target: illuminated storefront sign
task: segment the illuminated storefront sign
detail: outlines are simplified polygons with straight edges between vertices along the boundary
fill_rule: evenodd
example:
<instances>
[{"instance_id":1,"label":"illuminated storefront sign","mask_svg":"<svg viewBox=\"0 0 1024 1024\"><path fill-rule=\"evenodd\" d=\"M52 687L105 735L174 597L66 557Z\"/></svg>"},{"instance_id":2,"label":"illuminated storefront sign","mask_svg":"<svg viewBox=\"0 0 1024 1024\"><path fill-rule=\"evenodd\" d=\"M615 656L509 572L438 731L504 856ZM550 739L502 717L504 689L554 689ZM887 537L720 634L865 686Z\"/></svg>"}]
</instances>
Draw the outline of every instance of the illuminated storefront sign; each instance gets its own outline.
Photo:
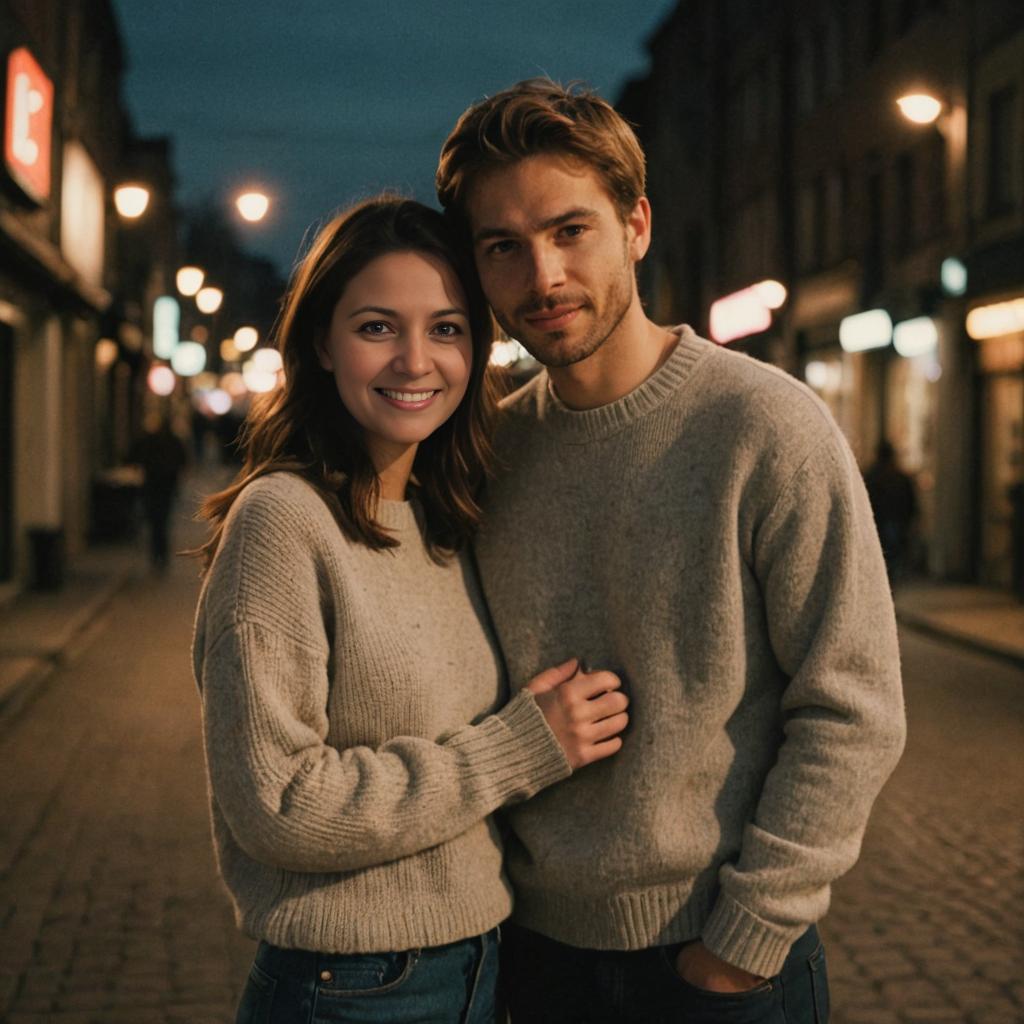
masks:
<instances>
[{"instance_id":1,"label":"illuminated storefront sign","mask_svg":"<svg viewBox=\"0 0 1024 1024\"><path fill-rule=\"evenodd\" d=\"M60 243L61 250L68 263L88 282L95 285L102 285L104 257L105 189L102 176L83 145L76 141L70 141L64 146L62 169Z\"/></svg>"},{"instance_id":2,"label":"illuminated storefront sign","mask_svg":"<svg viewBox=\"0 0 1024 1024\"><path fill-rule=\"evenodd\" d=\"M713 339L722 344L766 330L771 326L771 311L778 308L785 302L787 295L785 287L777 281L766 280L716 300L710 308L710 332Z\"/></svg>"},{"instance_id":3,"label":"illuminated storefront sign","mask_svg":"<svg viewBox=\"0 0 1024 1024\"><path fill-rule=\"evenodd\" d=\"M1011 300L979 307L971 310L966 316L966 331L973 340L983 340L1024 331L1024 296Z\"/></svg>"},{"instance_id":4,"label":"illuminated storefront sign","mask_svg":"<svg viewBox=\"0 0 1024 1024\"><path fill-rule=\"evenodd\" d=\"M161 296L155 300L153 308L153 351L155 356L161 359L170 359L180 339L179 331L180 327L180 309L177 300L170 296Z\"/></svg>"},{"instance_id":5,"label":"illuminated storefront sign","mask_svg":"<svg viewBox=\"0 0 1024 1024\"><path fill-rule=\"evenodd\" d=\"M840 323L839 337L842 350L849 352L857 352L886 347L892 339L893 326L890 315L885 310L875 309L845 317Z\"/></svg>"},{"instance_id":6,"label":"illuminated storefront sign","mask_svg":"<svg viewBox=\"0 0 1024 1024\"><path fill-rule=\"evenodd\" d=\"M51 132L53 108L53 85L26 47L19 47L9 54L7 69L7 95L4 128L4 157L7 170L20 187L34 200L42 202L49 198L51 187Z\"/></svg>"},{"instance_id":7,"label":"illuminated storefront sign","mask_svg":"<svg viewBox=\"0 0 1024 1024\"><path fill-rule=\"evenodd\" d=\"M893 330L893 345L899 355L909 358L913 358L930 354L936 351L938 346L938 330L935 320L929 317L916 317L896 324Z\"/></svg>"}]
</instances>

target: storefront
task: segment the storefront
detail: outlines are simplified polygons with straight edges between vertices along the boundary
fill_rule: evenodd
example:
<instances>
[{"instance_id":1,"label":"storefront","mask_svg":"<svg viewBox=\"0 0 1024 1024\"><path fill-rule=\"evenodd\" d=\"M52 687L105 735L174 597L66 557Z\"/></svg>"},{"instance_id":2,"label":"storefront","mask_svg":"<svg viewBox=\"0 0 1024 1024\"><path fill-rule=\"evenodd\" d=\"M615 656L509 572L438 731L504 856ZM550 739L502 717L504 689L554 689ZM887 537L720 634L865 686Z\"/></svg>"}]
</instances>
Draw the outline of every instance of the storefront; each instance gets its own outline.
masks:
<instances>
[{"instance_id":1,"label":"storefront","mask_svg":"<svg viewBox=\"0 0 1024 1024\"><path fill-rule=\"evenodd\" d=\"M977 557L977 572L980 583L1021 592L1023 583L1021 562L1024 544L1024 300L1022 296L976 306L968 316L968 333L976 343L979 406L978 439L979 490L979 530ZM977 314L1001 308L1008 319L1000 321L997 313L986 320ZM1014 325L1012 307L1016 303L1021 329L997 333Z\"/></svg>"}]
</instances>

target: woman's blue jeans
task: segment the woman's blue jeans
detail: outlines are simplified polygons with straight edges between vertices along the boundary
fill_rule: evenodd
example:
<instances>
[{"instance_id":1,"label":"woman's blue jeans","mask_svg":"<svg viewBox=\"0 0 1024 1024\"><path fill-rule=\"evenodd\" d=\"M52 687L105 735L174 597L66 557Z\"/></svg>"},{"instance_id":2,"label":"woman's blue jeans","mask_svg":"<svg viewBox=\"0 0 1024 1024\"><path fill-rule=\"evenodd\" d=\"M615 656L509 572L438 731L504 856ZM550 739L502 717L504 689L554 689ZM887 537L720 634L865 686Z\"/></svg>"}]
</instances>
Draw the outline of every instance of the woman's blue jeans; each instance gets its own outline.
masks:
<instances>
[{"instance_id":1,"label":"woman's blue jeans","mask_svg":"<svg viewBox=\"0 0 1024 1024\"><path fill-rule=\"evenodd\" d=\"M482 935L443 946L388 953L354 954L331 954L279 948L261 941L237 1011L236 1024L360 1024L364 1022L462 1024L495 1024L499 933L497 928Z\"/></svg>"}]
</instances>

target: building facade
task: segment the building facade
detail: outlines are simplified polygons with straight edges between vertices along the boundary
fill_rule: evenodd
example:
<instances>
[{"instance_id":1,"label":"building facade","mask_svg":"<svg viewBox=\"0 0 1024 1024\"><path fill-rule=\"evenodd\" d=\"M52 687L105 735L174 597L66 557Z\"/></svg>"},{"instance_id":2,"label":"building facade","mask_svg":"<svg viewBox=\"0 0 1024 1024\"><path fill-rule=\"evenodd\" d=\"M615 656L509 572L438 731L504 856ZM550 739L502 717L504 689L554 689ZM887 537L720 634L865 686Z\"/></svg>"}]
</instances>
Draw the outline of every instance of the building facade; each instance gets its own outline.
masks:
<instances>
[{"instance_id":1,"label":"building facade","mask_svg":"<svg viewBox=\"0 0 1024 1024\"><path fill-rule=\"evenodd\" d=\"M107 0L0 0L0 48L4 86L4 154L0 176L0 604L30 584L57 585L66 559L85 547L89 536L93 479L106 457L98 438L109 429L97 362L100 339L119 332L115 303L117 230L110 193L121 172L128 123L121 102L122 49L113 12ZM119 357L102 355L109 369Z\"/></svg>"},{"instance_id":2,"label":"building facade","mask_svg":"<svg viewBox=\"0 0 1024 1024\"><path fill-rule=\"evenodd\" d=\"M971 310L1024 297L1019 264L1024 255L1024 83L1024 8L1010 0L859 0L853 3L801 0L768 6L745 0L681 3L651 39L651 75L627 88L619 107L637 124L648 155L656 234L644 283L653 315L668 321L683 320L800 376L826 400L865 468L883 438L893 443L920 496L917 565L938 577L972 579L999 587L1024 587L1013 559L1020 560L1021 394L1020 328L979 342L966 329ZM941 113L929 124L911 122L895 101L913 93L937 98ZM768 280L785 286L785 303L770 310L750 306L748 289ZM852 316L873 311L882 327L873 332Z\"/></svg>"}]
</instances>

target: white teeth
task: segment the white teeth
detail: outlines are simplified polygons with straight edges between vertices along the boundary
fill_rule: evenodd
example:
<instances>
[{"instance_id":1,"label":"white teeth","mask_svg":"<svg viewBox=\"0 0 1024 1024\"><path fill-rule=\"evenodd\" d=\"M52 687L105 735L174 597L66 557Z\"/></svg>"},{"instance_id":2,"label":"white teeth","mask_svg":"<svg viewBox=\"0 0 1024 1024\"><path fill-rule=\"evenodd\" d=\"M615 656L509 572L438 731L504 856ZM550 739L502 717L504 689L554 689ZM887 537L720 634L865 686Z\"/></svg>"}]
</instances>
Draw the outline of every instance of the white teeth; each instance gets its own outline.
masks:
<instances>
[{"instance_id":1,"label":"white teeth","mask_svg":"<svg viewBox=\"0 0 1024 1024\"><path fill-rule=\"evenodd\" d=\"M433 390L418 392L404 392L385 389L379 389L380 393L396 401L400 401L406 403L415 403L425 401L434 395L437 391Z\"/></svg>"}]
</instances>

